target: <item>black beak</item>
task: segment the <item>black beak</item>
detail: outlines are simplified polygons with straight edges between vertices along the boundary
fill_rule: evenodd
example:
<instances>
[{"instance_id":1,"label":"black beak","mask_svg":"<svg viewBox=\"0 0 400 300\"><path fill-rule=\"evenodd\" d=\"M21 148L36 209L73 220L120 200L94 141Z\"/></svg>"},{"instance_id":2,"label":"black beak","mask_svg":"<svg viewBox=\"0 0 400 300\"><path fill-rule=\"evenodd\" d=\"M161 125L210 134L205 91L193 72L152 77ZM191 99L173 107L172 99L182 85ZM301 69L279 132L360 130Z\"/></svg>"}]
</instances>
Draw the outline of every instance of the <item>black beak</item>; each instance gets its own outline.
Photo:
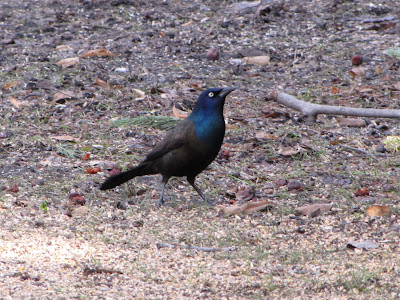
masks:
<instances>
[{"instance_id":1,"label":"black beak","mask_svg":"<svg viewBox=\"0 0 400 300\"><path fill-rule=\"evenodd\" d=\"M236 87L226 87L220 92L219 97L221 97L222 98L227 96L228 94L238 88Z\"/></svg>"}]
</instances>

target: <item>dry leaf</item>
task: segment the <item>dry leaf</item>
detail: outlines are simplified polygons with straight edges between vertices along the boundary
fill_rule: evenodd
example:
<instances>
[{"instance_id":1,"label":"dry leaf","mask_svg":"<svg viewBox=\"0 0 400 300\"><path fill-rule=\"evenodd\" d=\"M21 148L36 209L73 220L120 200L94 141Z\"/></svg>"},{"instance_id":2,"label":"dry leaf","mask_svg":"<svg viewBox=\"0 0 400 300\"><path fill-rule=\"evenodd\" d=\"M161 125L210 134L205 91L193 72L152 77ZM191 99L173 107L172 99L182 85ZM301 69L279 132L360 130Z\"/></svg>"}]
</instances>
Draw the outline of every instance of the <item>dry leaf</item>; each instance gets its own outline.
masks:
<instances>
[{"instance_id":1,"label":"dry leaf","mask_svg":"<svg viewBox=\"0 0 400 300\"><path fill-rule=\"evenodd\" d=\"M383 70L380 66L375 66L375 71L377 75L378 75L382 74Z\"/></svg>"},{"instance_id":2,"label":"dry leaf","mask_svg":"<svg viewBox=\"0 0 400 300\"><path fill-rule=\"evenodd\" d=\"M364 250L373 249L379 247L379 244L373 241L369 240L366 240L362 242L356 242L354 241L347 243L346 247L352 249L356 248L361 249L366 249Z\"/></svg>"},{"instance_id":3,"label":"dry leaf","mask_svg":"<svg viewBox=\"0 0 400 300\"><path fill-rule=\"evenodd\" d=\"M356 127L364 127L367 125L365 121L366 120L353 118L337 117L336 119L337 123L341 126Z\"/></svg>"},{"instance_id":4,"label":"dry leaf","mask_svg":"<svg viewBox=\"0 0 400 300\"><path fill-rule=\"evenodd\" d=\"M391 211L390 206L377 205L373 205L373 206L367 208L366 210L366 214L370 216L381 216L390 215L391 213Z\"/></svg>"},{"instance_id":5,"label":"dry leaf","mask_svg":"<svg viewBox=\"0 0 400 300\"><path fill-rule=\"evenodd\" d=\"M13 81L11 82L10 82L6 84L3 86L3 90L7 90L15 86L21 82L19 81Z\"/></svg>"},{"instance_id":6,"label":"dry leaf","mask_svg":"<svg viewBox=\"0 0 400 300\"><path fill-rule=\"evenodd\" d=\"M69 135L62 135L60 136L51 136L52 139L55 139L61 141L69 141L74 142L79 141L79 138L74 137Z\"/></svg>"},{"instance_id":7,"label":"dry leaf","mask_svg":"<svg viewBox=\"0 0 400 300\"><path fill-rule=\"evenodd\" d=\"M18 100L11 96L9 96L9 100L17 109L21 109L22 105L21 101Z\"/></svg>"},{"instance_id":8,"label":"dry leaf","mask_svg":"<svg viewBox=\"0 0 400 300\"><path fill-rule=\"evenodd\" d=\"M86 153L80 158L83 160L89 160L90 158L90 153Z\"/></svg>"},{"instance_id":9,"label":"dry leaf","mask_svg":"<svg viewBox=\"0 0 400 300\"><path fill-rule=\"evenodd\" d=\"M86 172L90 174L95 174L99 172L101 172L101 168L99 167L94 167L92 168L86 168Z\"/></svg>"},{"instance_id":10,"label":"dry leaf","mask_svg":"<svg viewBox=\"0 0 400 300\"><path fill-rule=\"evenodd\" d=\"M142 91L138 89L133 88L132 91L132 92L136 94L141 98L145 97L145 92Z\"/></svg>"},{"instance_id":11,"label":"dry leaf","mask_svg":"<svg viewBox=\"0 0 400 300\"><path fill-rule=\"evenodd\" d=\"M277 137L267 133L264 131L258 131L260 132L256 132L255 138L259 140L271 139L276 140L279 138Z\"/></svg>"},{"instance_id":12,"label":"dry leaf","mask_svg":"<svg viewBox=\"0 0 400 300\"><path fill-rule=\"evenodd\" d=\"M110 91L112 89L111 85L110 85L104 81L100 79L96 79L96 81L91 85L96 86L98 86L104 89L105 90Z\"/></svg>"},{"instance_id":13,"label":"dry leaf","mask_svg":"<svg viewBox=\"0 0 400 300\"><path fill-rule=\"evenodd\" d=\"M255 190L254 187L244 186L240 186L239 185L238 190L235 194L236 198L236 200L240 201L245 200L249 200L254 197Z\"/></svg>"},{"instance_id":14,"label":"dry leaf","mask_svg":"<svg viewBox=\"0 0 400 300\"><path fill-rule=\"evenodd\" d=\"M252 56L250 57L243 57L242 59L243 63L257 65L262 65L260 66L268 65L270 61L270 57L268 56Z\"/></svg>"},{"instance_id":15,"label":"dry leaf","mask_svg":"<svg viewBox=\"0 0 400 300\"><path fill-rule=\"evenodd\" d=\"M175 106L175 103L172 108L172 110L174 117L181 119L185 119L189 114L186 112L179 109Z\"/></svg>"},{"instance_id":16,"label":"dry leaf","mask_svg":"<svg viewBox=\"0 0 400 300\"><path fill-rule=\"evenodd\" d=\"M300 151L298 149L290 148L292 147L287 147L282 149L278 152L282 155L285 156L290 156L298 154Z\"/></svg>"},{"instance_id":17,"label":"dry leaf","mask_svg":"<svg viewBox=\"0 0 400 300\"><path fill-rule=\"evenodd\" d=\"M369 189L365 187L366 188L357 189L355 193L356 198L357 197L368 196L369 194Z\"/></svg>"},{"instance_id":18,"label":"dry leaf","mask_svg":"<svg viewBox=\"0 0 400 300\"><path fill-rule=\"evenodd\" d=\"M63 92L58 92L54 94L53 99L53 101L57 102L61 100L75 98L77 98L77 96L75 92L71 91L61 91Z\"/></svg>"},{"instance_id":19,"label":"dry leaf","mask_svg":"<svg viewBox=\"0 0 400 300\"><path fill-rule=\"evenodd\" d=\"M67 208L66 215L71 216L69 217L76 216L74 217L85 216L89 211L89 210L87 206L78 206L68 205Z\"/></svg>"},{"instance_id":20,"label":"dry leaf","mask_svg":"<svg viewBox=\"0 0 400 300\"><path fill-rule=\"evenodd\" d=\"M300 207L296 209L297 214L300 214L308 216L312 216L314 217L318 215L322 214L331 210L332 206L332 204L312 204L314 205L309 205Z\"/></svg>"},{"instance_id":21,"label":"dry leaf","mask_svg":"<svg viewBox=\"0 0 400 300\"><path fill-rule=\"evenodd\" d=\"M81 54L81 57L84 58L96 56L101 57L108 57L113 56L113 54L112 52L108 50L103 47L101 48L87 51Z\"/></svg>"},{"instance_id":22,"label":"dry leaf","mask_svg":"<svg viewBox=\"0 0 400 300\"><path fill-rule=\"evenodd\" d=\"M243 213L251 213L256 211L260 211L265 209L269 206L275 205L273 204L275 203L265 200L261 201L253 202L248 202L244 204L239 206L225 207L220 210L218 214L220 216L229 215L233 215Z\"/></svg>"},{"instance_id":23,"label":"dry leaf","mask_svg":"<svg viewBox=\"0 0 400 300\"><path fill-rule=\"evenodd\" d=\"M63 68L67 68L75 65L79 63L79 57L74 57L70 58L66 58L59 61L56 64L62 67Z\"/></svg>"},{"instance_id":24,"label":"dry leaf","mask_svg":"<svg viewBox=\"0 0 400 300\"><path fill-rule=\"evenodd\" d=\"M194 23L193 20L191 20L187 22L180 25L181 27L185 27L193 24Z\"/></svg>"},{"instance_id":25,"label":"dry leaf","mask_svg":"<svg viewBox=\"0 0 400 300\"><path fill-rule=\"evenodd\" d=\"M365 77L366 73L366 71L364 67L360 66L356 67L353 67L350 71L349 70L350 74L353 78L357 76L361 77Z\"/></svg>"},{"instance_id":26,"label":"dry leaf","mask_svg":"<svg viewBox=\"0 0 400 300\"><path fill-rule=\"evenodd\" d=\"M339 88L334 86L334 87L331 88L331 93L334 94L338 94L339 92Z\"/></svg>"},{"instance_id":27,"label":"dry leaf","mask_svg":"<svg viewBox=\"0 0 400 300\"><path fill-rule=\"evenodd\" d=\"M68 45L59 45L56 47L56 51L63 51L72 50L72 48Z\"/></svg>"}]
</instances>

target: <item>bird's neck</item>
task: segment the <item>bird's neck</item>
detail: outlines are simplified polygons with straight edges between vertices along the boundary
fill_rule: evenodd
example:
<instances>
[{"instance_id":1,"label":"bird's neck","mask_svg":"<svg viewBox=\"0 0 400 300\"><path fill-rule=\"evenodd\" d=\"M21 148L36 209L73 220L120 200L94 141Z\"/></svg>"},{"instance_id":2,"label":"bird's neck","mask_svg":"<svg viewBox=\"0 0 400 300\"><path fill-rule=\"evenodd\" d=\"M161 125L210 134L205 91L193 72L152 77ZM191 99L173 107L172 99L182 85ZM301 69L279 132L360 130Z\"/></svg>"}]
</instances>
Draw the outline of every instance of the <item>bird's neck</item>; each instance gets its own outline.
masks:
<instances>
[{"instance_id":1,"label":"bird's neck","mask_svg":"<svg viewBox=\"0 0 400 300\"><path fill-rule=\"evenodd\" d=\"M200 112L193 113L187 118L192 121L194 125L197 137L201 142L210 147L215 147L221 144L224 136L225 130L225 123L224 118L222 112Z\"/></svg>"}]
</instances>

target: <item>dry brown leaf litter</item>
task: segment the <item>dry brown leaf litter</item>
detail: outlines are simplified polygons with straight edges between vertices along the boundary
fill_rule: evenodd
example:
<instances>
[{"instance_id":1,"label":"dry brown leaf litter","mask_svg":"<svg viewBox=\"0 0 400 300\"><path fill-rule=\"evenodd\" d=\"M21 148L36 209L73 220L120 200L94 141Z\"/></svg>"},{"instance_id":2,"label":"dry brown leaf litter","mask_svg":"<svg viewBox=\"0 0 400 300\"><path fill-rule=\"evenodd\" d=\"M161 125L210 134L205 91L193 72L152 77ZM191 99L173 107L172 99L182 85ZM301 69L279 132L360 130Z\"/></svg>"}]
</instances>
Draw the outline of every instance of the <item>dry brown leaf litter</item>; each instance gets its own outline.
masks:
<instances>
[{"instance_id":1,"label":"dry brown leaf litter","mask_svg":"<svg viewBox=\"0 0 400 300\"><path fill-rule=\"evenodd\" d=\"M365 18L397 14L398 4L388 0L377 3L323 1L304 3L291 1L230 13L224 7L233 4L219 1L189 1L180 3L138 2L75 1L34 3L22 1L3 1L0 11L4 29L0 35L2 50L0 113L0 215L0 292L2 298L119 298L166 299L224 298L235 299L267 298L348 299L398 298L398 233L397 200L399 196L398 156L392 152L383 158L373 159L361 152L342 150L341 144L373 153L387 134L399 136L397 121L367 120L367 126L360 128L339 127L329 116L313 127L304 125L295 113L265 100L268 89L275 88L321 104L396 108L398 100L398 61L386 56L383 51L398 44L398 27L376 25L375 30ZM174 101L188 108L205 86L229 85L241 87L226 105L228 130L224 146L232 154L217 161L199 177L199 185L220 204L229 205L224 191L233 186L248 185L257 200L277 203L275 210L242 216L218 217L217 210L204 207L183 180L171 181L169 206L158 211L152 206L159 194L159 177L145 177L109 193L99 193L96 185L105 177L104 173L88 174L85 169L94 161L119 163L122 168L141 160L163 132L139 127L111 127L113 120L145 114L169 115ZM333 211L314 218L294 216L295 208L320 202L335 203ZM71 217L66 216L67 196L76 189L85 196L87 212ZM184 249L156 249L157 242L204 247L234 247L235 251L210 253ZM368 217L365 210L375 204L390 206L394 214L386 217ZM237 64L242 56L269 56L269 63L263 66ZM363 57L363 77L351 75L351 57L359 52ZM346 243L372 240L380 245L374 250L346 249ZM94 49L94 54L64 69L55 64L63 59L77 57ZM288 190L288 185L273 186L278 179L302 183L302 189ZM218 60L207 60L207 50L221 45ZM73 93L55 104L52 97L63 90ZM285 111L289 116L266 117L261 108L265 111ZM51 139L52 135L80 138L76 143ZM356 191L367 187L370 195L355 197ZM82 163L82 153L90 153L93 161ZM284 148L296 150L286 157L278 152ZM115 271L86 274L90 269ZM9 96L21 102L21 108L9 101ZM159 90L168 92L168 97L159 96Z\"/></svg>"}]
</instances>

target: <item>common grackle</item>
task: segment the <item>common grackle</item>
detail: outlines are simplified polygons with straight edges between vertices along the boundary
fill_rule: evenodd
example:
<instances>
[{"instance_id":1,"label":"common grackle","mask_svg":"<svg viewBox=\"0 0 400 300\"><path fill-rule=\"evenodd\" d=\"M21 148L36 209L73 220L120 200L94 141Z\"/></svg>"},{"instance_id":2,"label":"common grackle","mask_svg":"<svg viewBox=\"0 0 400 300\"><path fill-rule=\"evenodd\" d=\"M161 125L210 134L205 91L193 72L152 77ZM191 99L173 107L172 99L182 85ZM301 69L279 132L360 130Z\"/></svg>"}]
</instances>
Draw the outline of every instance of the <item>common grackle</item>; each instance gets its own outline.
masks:
<instances>
[{"instance_id":1,"label":"common grackle","mask_svg":"<svg viewBox=\"0 0 400 300\"><path fill-rule=\"evenodd\" d=\"M203 200L211 204L213 203L208 200L200 189L195 183L195 177L207 167L216 157L221 147L225 132L225 125L223 113L223 108L226 96L237 87L226 87L224 88L212 88L202 92L191 114L185 119L179 122L153 149L139 165L129 170L110 177L100 186L101 191L113 188L137 176L156 174L160 173L162 176L162 184L161 197L157 203L158 207L164 204L164 192L165 186L171 176L186 176L189 183L197 192Z\"/></svg>"}]
</instances>

